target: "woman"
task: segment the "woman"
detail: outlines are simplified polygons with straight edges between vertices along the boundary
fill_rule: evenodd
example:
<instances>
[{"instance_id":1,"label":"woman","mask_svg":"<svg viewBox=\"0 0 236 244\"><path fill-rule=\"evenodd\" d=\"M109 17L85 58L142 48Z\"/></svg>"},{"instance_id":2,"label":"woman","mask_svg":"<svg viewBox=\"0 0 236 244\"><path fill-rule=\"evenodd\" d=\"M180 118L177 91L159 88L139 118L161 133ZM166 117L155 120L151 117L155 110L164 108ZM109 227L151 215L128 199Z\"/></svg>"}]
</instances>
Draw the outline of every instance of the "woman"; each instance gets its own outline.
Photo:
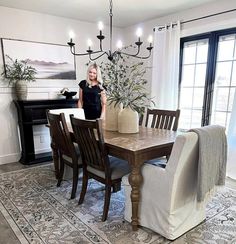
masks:
<instances>
[{"instance_id":1,"label":"woman","mask_svg":"<svg viewBox=\"0 0 236 244\"><path fill-rule=\"evenodd\" d=\"M101 72L97 64L94 63L89 65L87 72L87 78L86 80L82 80L79 84L80 88L79 92L79 96L78 107L84 109L85 117L86 119L93 120L99 118L103 119L105 118L105 114L106 98L105 90L102 85L102 81Z\"/></svg>"}]
</instances>

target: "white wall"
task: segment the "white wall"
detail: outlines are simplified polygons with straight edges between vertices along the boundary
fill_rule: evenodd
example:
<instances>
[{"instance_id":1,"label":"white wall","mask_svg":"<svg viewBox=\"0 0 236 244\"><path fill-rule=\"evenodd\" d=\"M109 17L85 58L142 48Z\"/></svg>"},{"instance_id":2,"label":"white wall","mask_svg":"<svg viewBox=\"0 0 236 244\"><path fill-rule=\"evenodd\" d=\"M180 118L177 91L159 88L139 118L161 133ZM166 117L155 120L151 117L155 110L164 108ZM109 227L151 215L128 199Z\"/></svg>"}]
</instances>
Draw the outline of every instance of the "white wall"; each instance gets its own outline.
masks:
<instances>
[{"instance_id":1,"label":"white wall","mask_svg":"<svg viewBox=\"0 0 236 244\"><path fill-rule=\"evenodd\" d=\"M76 36L74 40L78 49L76 50L84 52L87 48L87 39L89 38L93 39L94 44L98 43L96 36L98 34L97 25L93 23L84 22L53 16L3 7L0 7L0 38L8 38L57 44L66 44L69 39L69 31L73 30ZM16 109L12 101L15 97L12 87L8 87L8 84L0 78L0 135L0 164L18 161L20 157L20 147L18 135L17 118ZM76 81L70 80L38 80L32 83L28 83L29 90L28 99L43 99L58 98L57 94L63 87L67 87L71 90L78 90L78 82L86 77L86 64L89 59L82 57L76 57ZM43 152L49 150L49 138L47 128L44 126L35 126L34 130L35 134L35 138L34 139L36 152ZM122 30L114 27L114 41L122 36ZM3 66L2 49L0 52L0 64L1 72ZM104 47L108 47L108 37L104 42ZM104 33L107 37L108 28L105 27ZM98 48L98 44L94 46L94 49ZM69 48L68 49L68 55L70 55Z\"/></svg>"},{"instance_id":2,"label":"white wall","mask_svg":"<svg viewBox=\"0 0 236 244\"><path fill-rule=\"evenodd\" d=\"M140 26L143 30L143 41L146 42L146 47L147 43L146 40L151 33L154 27L163 25L168 24L172 22L174 23L179 20L184 21L201 17L225 11L232 9L236 9L236 0L220 0L203 5L199 7L194 8L184 11L178 12L174 14L155 19L138 24L133 26L127 27L124 31L125 40L125 44L134 43L134 36L135 30ZM216 30L231 28L236 27L236 11L233 12L216 16L184 24L181 25L181 36L184 37ZM152 58L147 61L147 67L152 67ZM150 88L151 76L151 68L150 71L147 75L149 82L149 86Z\"/></svg>"},{"instance_id":3,"label":"white wall","mask_svg":"<svg viewBox=\"0 0 236 244\"><path fill-rule=\"evenodd\" d=\"M0 37L59 44L65 44L68 40L68 34L70 30L74 31L76 35L75 42L81 52L86 49L86 42L88 38L94 38L94 43L97 43L95 37L98 33L96 24L42 14L2 7L0 7ZM18 161L20 157L20 146L18 137L17 118L16 110L12 101L15 97L11 87L7 87L0 77L0 121L1 125L0 130L0 164L11 162ZM236 0L220 0L206 5L177 13L142 23L123 29L114 28L114 42L119 38L125 37L124 45L128 45L136 41L135 32L138 25L144 29L143 37L147 37L152 31L153 27L179 20L183 21L231 9L236 8ZM57 97L58 91L65 87L69 87L70 90L77 90L79 81L85 77L87 58L76 58L77 76L77 81L61 80L40 80L29 84L29 99L45 99ZM199 21L197 21L182 25L182 36L186 36L213 30L236 27L236 12L226 14L217 16ZM37 152L42 152L49 149L49 140L47 130L44 126L38 126L34 128L36 149ZM0 52L0 68L3 65L2 52ZM150 58L147 62L147 66L152 67L152 61ZM148 79L151 80L151 71L147 75ZM40 143L40 135L43 139L44 143ZM105 28L105 35L109 36L106 31L109 28ZM105 47L109 41L105 39Z\"/></svg>"}]
</instances>

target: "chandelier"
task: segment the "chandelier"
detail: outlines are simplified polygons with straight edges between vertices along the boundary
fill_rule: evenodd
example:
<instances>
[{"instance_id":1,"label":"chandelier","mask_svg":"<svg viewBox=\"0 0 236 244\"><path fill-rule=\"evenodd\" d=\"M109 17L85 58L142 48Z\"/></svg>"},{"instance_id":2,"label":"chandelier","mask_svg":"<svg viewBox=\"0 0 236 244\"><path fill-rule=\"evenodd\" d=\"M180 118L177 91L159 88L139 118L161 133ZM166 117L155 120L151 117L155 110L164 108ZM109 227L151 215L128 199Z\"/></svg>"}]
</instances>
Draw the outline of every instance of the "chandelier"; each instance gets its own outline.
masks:
<instances>
[{"instance_id":1,"label":"chandelier","mask_svg":"<svg viewBox=\"0 0 236 244\"><path fill-rule=\"evenodd\" d=\"M99 29L99 35L97 35L99 42L100 49L95 51L91 48L92 44L91 40L88 40L88 48L85 53L76 53L75 48L75 43L74 43L72 38L70 38L70 40L67 44L69 45L71 53L75 56L83 56L88 55L89 59L93 61L105 55L107 55L108 58L111 62L115 57L119 58L121 54L128 56L129 56L142 59L146 59L150 57L153 48L152 43L152 36L149 36L148 40L150 45L145 48L149 51L147 52L149 52L147 56L141 56L139 55L140 51L140 48L143 43L141 40L142 30L139 28L137 31L138 40L135 43L137 49L136 53L133 54L122 51L122 42L120 41L117 42L117 48L113 53L112 46L112 22L113 14L112 9L113 5L112 0L109 0L110 4L109 12L110 20L110 27L109 25L110 31L110 40L109 48L111 48L107 51L104 51L103 48L102 42L105 38L105 37L102 33L103 27L103 23L101 22L100 21L98 25Z\"/></svg>"}]
</instances>

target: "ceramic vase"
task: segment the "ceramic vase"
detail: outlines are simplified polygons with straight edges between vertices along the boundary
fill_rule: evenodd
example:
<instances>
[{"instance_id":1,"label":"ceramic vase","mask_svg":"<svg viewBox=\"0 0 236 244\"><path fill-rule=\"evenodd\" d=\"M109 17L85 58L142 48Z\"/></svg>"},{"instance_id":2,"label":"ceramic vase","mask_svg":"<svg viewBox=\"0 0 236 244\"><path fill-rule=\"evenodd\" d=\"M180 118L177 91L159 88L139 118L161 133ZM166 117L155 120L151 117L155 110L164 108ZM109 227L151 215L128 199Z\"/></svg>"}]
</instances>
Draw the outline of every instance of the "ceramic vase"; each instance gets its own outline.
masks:
<instances>
[{"instance_id":1,"label":"ceramic vase","mask_svg":"<svg viewBox=\"0 0 236 244\"><path fill-rule=\"evenodd\" d=\"M24 80L17 80L15 84L15 89L16 95L18 100L25 100L27 99L27 95L28 91L27 82Z\"/></svg>"},{"instance_id":2,"label":"ceramic vase","mask_svg":"<svg viewBox=\"0 0 236 244\"><path fill-rule=\"evenodd\" d=\"M125 108L118 114L118 132L121 133L138 133L139 129L139 119L138 112L133 110L129 107Z\"/></svg>"},{"instance_id":3,"label":"ceramic vase","mask_svg":"<svg viewBox=\"0 0 236 244\"><path fill-rule=\"evenodd\" d=\"M119 104L115 106L113 105L116 103L108 103L106 108L105 121L105 130L112 131L117 131L118 129L118 115L120 111L122 111L123 104Z\"/></svg>"}]
</instances>

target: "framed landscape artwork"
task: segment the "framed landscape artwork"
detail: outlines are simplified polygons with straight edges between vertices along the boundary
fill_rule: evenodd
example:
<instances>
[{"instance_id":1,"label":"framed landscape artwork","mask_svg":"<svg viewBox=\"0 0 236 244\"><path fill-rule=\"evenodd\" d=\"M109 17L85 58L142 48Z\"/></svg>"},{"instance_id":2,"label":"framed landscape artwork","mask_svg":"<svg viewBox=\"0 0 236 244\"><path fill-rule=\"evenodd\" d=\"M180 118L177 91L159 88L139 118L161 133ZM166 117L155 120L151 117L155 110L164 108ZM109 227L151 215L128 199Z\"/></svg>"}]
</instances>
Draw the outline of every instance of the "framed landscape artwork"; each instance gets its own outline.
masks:
<instances>
[{"instance_id":1,"label":"framed landscape artwork","mask_svg":"<svg viewBox=\"0 0 236 244\"><path fill-rule=\"evenodd\" d=\"M27 61L27 64L35 68L37 72L36 79L57 79L76 80L75 61L74 56L70 52L70 48L66 45L61 45L45 43L26 41L10 39L1 39L3 53L4 65L7 61L7 56L13 59L23 60Z\"/></svg>"}]
</instances>

